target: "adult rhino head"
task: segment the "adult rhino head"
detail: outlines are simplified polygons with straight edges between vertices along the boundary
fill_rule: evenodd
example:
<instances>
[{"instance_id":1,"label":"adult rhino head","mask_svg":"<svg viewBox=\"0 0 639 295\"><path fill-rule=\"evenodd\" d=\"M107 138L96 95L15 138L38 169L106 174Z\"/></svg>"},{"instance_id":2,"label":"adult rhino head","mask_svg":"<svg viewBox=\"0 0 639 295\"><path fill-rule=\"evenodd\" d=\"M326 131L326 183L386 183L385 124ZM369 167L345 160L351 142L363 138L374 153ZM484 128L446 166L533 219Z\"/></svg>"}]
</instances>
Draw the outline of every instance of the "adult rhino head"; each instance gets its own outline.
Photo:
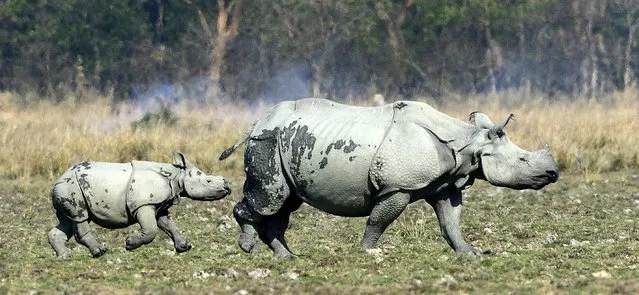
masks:
<instances>
[{"instance_id":1,"label":"adult rhino head","mask_svg":"<svg viewBox=\"0 0 639 295\"><path fill-rule=\"evenodd\" d=\"M547 150L527 151L517 146L509 139L504 130L507 124L515 117L511 114L495 125L486 114L478 112L470 113L470 119L478 128L471 138L469 143L459 151L470 156L474 166L478 164L478 168L475 172L477 178L485 180L494 185L516 189L539 189L558 180L559 170L556 162Z\"/></svg>"},{"instance_id":2,"label":"adult rhino head","mask_svg":"<svg viewBox=\"0 0 639 295\"><path fill-rule=\"evenodd\" d=\"M227 181L223 177L210 175L203 172L189 161L186 158L182 153L174 152L174 165L185 170L181 174L182 179L181 182L184 189L183 194L187 197L194 200L208 201L221 199L232 192Z\"/></svg>"}]
</instances>

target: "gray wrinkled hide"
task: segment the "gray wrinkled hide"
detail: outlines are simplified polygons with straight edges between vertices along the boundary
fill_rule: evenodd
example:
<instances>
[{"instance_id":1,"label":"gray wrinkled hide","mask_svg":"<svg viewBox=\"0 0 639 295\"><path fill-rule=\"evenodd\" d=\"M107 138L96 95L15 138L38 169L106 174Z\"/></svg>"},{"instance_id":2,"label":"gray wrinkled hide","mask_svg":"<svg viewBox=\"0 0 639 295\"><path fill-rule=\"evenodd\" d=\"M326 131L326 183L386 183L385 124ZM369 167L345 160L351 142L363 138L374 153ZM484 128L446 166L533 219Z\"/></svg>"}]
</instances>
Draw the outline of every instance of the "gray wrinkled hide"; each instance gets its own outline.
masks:
<instances>
[{"instance_id":1,"label":"gray wrinkled hide","mask_svg":"<svg viewBox=\"0 0 639 295\"><path fill-rule=\"evenodd\" d=\"M78 242L88 247L95 258L105 253L106 249L97 243L90 232L89 221L106 228L123 228L136 223L140 224L142 230L127 239L127 249L132 250L153 240L158 228L166 232L173 240L178 252L187 251L191 246L180 235L176 225L170 219L168 209L173 205L178 203L181 195L196 200L217 200L231 193L227 182L223 177L207 175L192 164L181 153L175 152L174 156L176 161L172 164L143 161L133 161L129 163L83 162L72 167L56 180L51 194L53 206L59 221L58 226L49 232L49 240L59 258L68 257L68 250L64 244L74 234Z\"/></svg>"},{"instance_id":2,"label":"gray wrinkled hide","mask_svg":"<svg viewBox=\"0 0 639 295\"><path fill-rule=\"evenodd\" d=\"M54 208L75 222L87 221L92 214L92 221L104 227L111 228L120 228L128 226L135 222L128 212L134 213L140 206L149 204L160 205L168 207L178 202L181 190L177 176L185 171L171 164L140 161L133 161L129 163L85 162L74 166L65 172L54 185L52 196L54 203Z\"/></svg>"},{"instance_id":3,"label":"gray wrinkled hide","mask_svg":"<svg viewBox=\"0 0 639 295\"><path fill-rule=\"evenodd\" d=\"M503 131L508 119L495 126L483 113L473 113L481 124L472 125L443 114L423 103L404 101L377 107L348 106L323 99L305 99L279 103L253 124L245 138L223 153L220 159L227 158L242 142L247 142L245 157L246 182L244 188L245 198L235 207L234 214L242 228L239 244L246 251L253 251L257 235L272 248L279 257L290 255L283 237L289 214L304 202L329 213L344 216L370 216L363 241L365 249L374 247L380 234L401 212L409 202L424 199L432 205L438 216L444 237L456 251L475 253L474 248L464 242L459 231L459 210L461 206L461 190L471 185L475 178L485 179L496 185L517 188L538 188L555 181L558 174L556 163L547 151L527 152L511 143Z\"/></svg>"}]
</instances>

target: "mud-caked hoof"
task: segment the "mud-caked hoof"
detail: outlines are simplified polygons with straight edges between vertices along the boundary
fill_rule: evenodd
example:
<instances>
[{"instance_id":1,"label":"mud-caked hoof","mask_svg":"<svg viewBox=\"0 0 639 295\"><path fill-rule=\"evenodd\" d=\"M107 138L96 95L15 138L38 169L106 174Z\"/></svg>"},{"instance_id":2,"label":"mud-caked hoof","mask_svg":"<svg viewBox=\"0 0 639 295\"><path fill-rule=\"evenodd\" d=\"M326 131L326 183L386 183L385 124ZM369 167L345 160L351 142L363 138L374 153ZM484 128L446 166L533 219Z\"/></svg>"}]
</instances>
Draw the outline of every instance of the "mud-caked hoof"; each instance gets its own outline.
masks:
<instances>
[{"instance_id":1,"label":"mud-caked hoof","mask_svg":"<svg viewBox=\"0 0 639 295\"><path fill-rule=\"evenodd\" d=\"M460 253L469 255L474 256L478 256L482 254L482 251L472 246L467 244L456 249L455 250L456 253Z\"/></svg>"},{"instance_id":2,"label":"mud-caked hoof","mask_svg":"<svg viewBox=\"0 0 639 295\"><path fill-rule=\"evenodd\" d=\"M365 239L364 239L361 244L362 249L366 251L373 249L379 249L377 241L373 241Z\"/></svg>"},{"instance_id":3,"label":"mud-caked hoof","mask_svg":"<svg viewBox=\"0 0 639 295\"><path fill-rule=\"evenodd\" d=\"M135 242L134 242L132 238L130 237L128 237L125 242L125 248L127 251L131 251L136 249L140 247L143 244Z\"/></svg>"},{"instance_id":4,"label":"mud-caked hoof","mask_svg":"<svg viewBox=\"0 0 639 295\"><path fill-rule=\"evenodd\" d=\"M286 251L287 252L277 252L273 254L278 258L283 259L294 259L298 257L294 254L290 252Z\"/></svg>"},{"instance_id":5,"label":"mud-caked hoof","mask_svg":"<svg viewBox=\"0 0 639 295\"><path fill-rule=\"evenodd\" d=\"M178 245L176 245L175 250L178 253L183 253L188 251L192 249L192 245L190 243L186 242L185 243Z\"/></svg>"},{"instance_id":6,"label":"mud-caked hoof","mask_svg":"<svg viewBox=\"0 0 639 295\"><path fill-rule=\"evenodd\" d=\"M91 251L92 257L95 258L101 257L103 255L108 251L108 248L106 247L98 247L100 248L92 249Z\"/></svg>"},{"instance_id":7,"label":"mud-caked hoof","mask_svg":"<svg viewBox=\"0 0 639 295\"><path fill-rule=\"evenodd\" d=\"M64 251L66 252L56 255L56 258L61 260L65 260L70 258L69 252L68 251Z\"/></svg>"},{"instance_id":8,"label":"mud-caked hoof","mask_svg":"<svg viewBox=\"0 0 639 295\"><path fill-rule=\"evenodd\" d=\"M258 251L259 250L259 246L257 238L255 236L247 234L248 233L241 233L238 239L238 244L243 251L247 253L253 253Z\"/></svg>"}]
</instances>

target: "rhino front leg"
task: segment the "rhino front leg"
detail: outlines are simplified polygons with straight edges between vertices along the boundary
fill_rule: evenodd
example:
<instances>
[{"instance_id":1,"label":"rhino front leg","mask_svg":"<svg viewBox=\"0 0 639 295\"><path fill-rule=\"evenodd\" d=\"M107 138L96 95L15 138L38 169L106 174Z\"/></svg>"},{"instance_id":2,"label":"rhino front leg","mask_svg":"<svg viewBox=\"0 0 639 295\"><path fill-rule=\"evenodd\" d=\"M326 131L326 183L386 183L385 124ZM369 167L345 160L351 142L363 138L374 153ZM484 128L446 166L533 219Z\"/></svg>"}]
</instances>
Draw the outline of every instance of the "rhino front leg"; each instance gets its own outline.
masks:
<instances>
[{"instance_id":1,"label":"rhino front leg","mask_svg":"<svg viewBox=\"0 0 639 295\"><path fill-rule=\"evenodd\" d=\"M410 195L406 193L398 192L393 194L392 194L385 197L375 205L367 221L362 244L364 249L372 249L377 247L378 240L387 227L404 211L410 200Z\"/></svg>"},{"instance_id":2,"label":"rhino front leg","mask_svg":"<svg viewBox=\"0 0 639 295\"><path fill-rule=\"evenodd\" d=\"M88 220L81 222L75 224L75 238L77 242L87 247L94 258L98 258L107 252L107 248L100 245L95 238L91 232L91 228L90 228Z\"/></svg>"},{"instance_id":3,"label":"rhino front leg","mask_svg":"<svg viewBox=\"0 0 639 295\"><path fill-rule=\"evenodd\" d=\"M126 238L126 250L133 250L145 244L151 243L154 239L158 231L158 226L156 218L156 210L155 206L151 205L147 205L139 208L136 212L136 219L140 225L141 228L135 233Z\"/></svg>"},{"instance_id":4,"label":"rhino front leg","mask_svg":"<svg viewBox=\"0 0 639 295\"><path fill-rule=\"evenodd\" d=\"M176 224L170 217L168 214L168 211L164 211L157 220L157 224L159 228L169 236L173 241L176 252L181 253L188 251L192 248L191 244L187 242L181 234Z\"/></svg>"},{"instance_id":5,"label":"rhino front leg","mask_svg":"<svg viewBox=\"0 0 639 295\"><path fill-rule=\"evenodd\" d=\"M481 253L472 246L465 242L460 229L460 216L462 205L462 193L458 190L452 190L427 201L434 209L440 225L441 234L455 252L466 253L473 255L477 255Z\"/></svg>"}]
</instances>

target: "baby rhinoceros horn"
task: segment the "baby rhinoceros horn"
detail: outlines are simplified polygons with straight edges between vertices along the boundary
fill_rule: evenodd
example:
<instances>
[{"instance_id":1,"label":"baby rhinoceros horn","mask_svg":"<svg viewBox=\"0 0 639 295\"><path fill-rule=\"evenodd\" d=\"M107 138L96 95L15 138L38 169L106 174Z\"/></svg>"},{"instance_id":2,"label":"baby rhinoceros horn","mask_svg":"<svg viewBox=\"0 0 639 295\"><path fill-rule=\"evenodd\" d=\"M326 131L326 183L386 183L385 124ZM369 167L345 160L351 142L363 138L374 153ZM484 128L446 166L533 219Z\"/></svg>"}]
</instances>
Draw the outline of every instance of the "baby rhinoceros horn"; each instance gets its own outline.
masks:
<instances>
[{"instance_id":1,"label":"baby rhinoceros horn","mask_svg":"<svg viewBox=\"0 0 639 295\"><path fill-rule=\"evenodd\" d=\"M218 200L223 198L231 193L229 182L221 176L215 176L206 174L186 159L186 158L181 152L174 152L175 161L175 165L184 169L183 178L183 185L186 196L191 199L205 201Z\"/></svg>"}]
</instances>

